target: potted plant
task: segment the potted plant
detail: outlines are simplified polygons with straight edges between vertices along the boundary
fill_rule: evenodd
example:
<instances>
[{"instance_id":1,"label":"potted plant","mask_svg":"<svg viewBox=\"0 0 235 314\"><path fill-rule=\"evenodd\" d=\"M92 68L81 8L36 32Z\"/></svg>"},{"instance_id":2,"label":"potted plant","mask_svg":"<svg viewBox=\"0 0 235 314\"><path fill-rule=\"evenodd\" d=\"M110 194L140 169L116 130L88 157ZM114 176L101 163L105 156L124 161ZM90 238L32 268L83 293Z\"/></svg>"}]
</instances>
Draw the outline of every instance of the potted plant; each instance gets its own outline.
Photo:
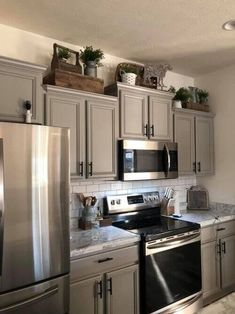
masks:
<instances>
[{"instance_id":1,"label":"potted plant","mask_svg":"<svg viewBox=\"0 0 235 314\"><path fill-rule=\"evenodd\" d=\"M136 81L137 75L138 72L136 67L130 64L126 64L128 65L125 65L121 68L120 73L122 80L122 82L131 85L135 85Z\"/></svg>"},{"instance_id":2,"label":"potted plant","mask_svg":"<svg viewBox=\"0 0 235 314\"><path fill-rule=\"evenodd\" d=\"M199 101L200 104L206 104L208 102L208 98L209 94L206 90L198 89L197 94Z\"/></svg>"},{"instance_id":3,"label":"potted plant","mask_svg":"<svg viewBox=\"0 0 235 314\"><path fill-rule=\"evenodd\" d=\"M80 57L81 61L85 64L84 73L86 75L92 76L93 77L97 77L97 67L103 65L99 62L103 59L104 59L104 54L102 50L100 49L96 49L96 50L91 46L87 46L80 50Z\"/></svg>"},{"instance_id":4,"label":"potted plant","mask_svg":"<svg viewBox=\"0 0 235 314\"><path fill-rule=\"evenodd\" d=\"M68 62L67 61L71 56L71 54L68 48L63 47L59 47L58 50L58 59L64 62Z\"/></svg>"},{"instance_id":5,"label":"potted plant","mask_svg":"<svg viewBox=\"0 0 235 314\"><path fill-rule=\"evenodd\" d=\"M182 87L178 90L177 90L175 95L173 99L173 106L176 108L184 108L186 103L190 101L192 96L191 95L190 91L186 88Z\"/></svg>"}]
</instances>

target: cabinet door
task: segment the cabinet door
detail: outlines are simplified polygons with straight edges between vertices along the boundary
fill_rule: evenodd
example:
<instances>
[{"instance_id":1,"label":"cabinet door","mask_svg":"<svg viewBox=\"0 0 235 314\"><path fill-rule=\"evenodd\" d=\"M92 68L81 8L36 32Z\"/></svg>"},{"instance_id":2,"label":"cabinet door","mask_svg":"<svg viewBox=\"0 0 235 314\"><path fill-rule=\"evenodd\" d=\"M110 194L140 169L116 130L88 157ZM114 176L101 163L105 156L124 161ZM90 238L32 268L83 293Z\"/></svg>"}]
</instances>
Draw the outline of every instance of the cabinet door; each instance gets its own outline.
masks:
<instances>
[{"instance_id":1,"label":"cabinet door","mask_svg":"<svg viewBox=\"0 0 235 314\"><path fill-rule=\"evenodd\" d=\"M0 93L1 97L0 102L0 121L16 121L24 122L26 110L24 107L24 103L27 99L31 102L32 106L31 110L33 123L37 123L44 124L43 96L42 81L42 73L45 71L45 67L36 66L10 59L0 57Z\"/></svg>"},{"instance_id":2,"label":"cabinet door","mask_svg":"<svg viewBox=\"0 0 235 314\"><path fill-rule=\"evenodd\" d=\"M163 140L171 140L172 138L172 112L171 108L172 104L172 100L168 98L160 97L156 97L150 96L149 99L149 113L150 135L150 139Z\"/></svg>"},{"instance_id":3,"label":"cabinet door","mask_svg":"<svg viewBox=\"0 0 235 314\"><path fill-rule=\"evenodd\" d=\"M127 267L116 271L110 272L106 274L106 279L107 309L106 314L139 314L138 289L138 266L133 264L133 266Z\"/></svg>"},{"instance_id":4,"label":"cabinet door","mask_svg":"<svg viewBox=\"0 0 235 314\"><path fill-rule=\"evenodd\" d=\"M174 141L178 143L178 166L179 174L183 175L194 174L195 158L195 141L194 120L194 116L192 115L183 114L179 113L174 113Z\"/></svg>"},{"instance_id":5,"label":"cabinet door","mask_svg":"<svg viewBox=\"0 0 235 314\"><path fill-rule=\"evenodd\" d=\"M116 156L117 148L118 124L118 106L117 102L102 101L94 100L88 100L87 103L87 166L88 164L87 174L88 178L111 177L115 178L117 174Z\"/></svg>"},{"instance_id":6,"label":"cabinet door","mask_svg":"<svg viewBox=\"0 0 235 314\"><path fill-rule=\"evenodd\" d=\"M70 167L71 175L80 176L85 176L85 122L85 103L83 99L74 99L67 97L46 95L46 124L51 126L66 127L70 128Z\"/></svg>"},{"instance_id":7,"label":"cabinet door","mask_svg":"<svg viewBox=\"0 0 235 314\"><path fill-rule=\"evenodd\" d=\"M235 235L224 238L222 239L221 240L221 251L222 249L221 258L221 269L222 275L221 273L222 283L222 287L223 289L233 285L234 283L235 285Z\"/></svg>"},{"instance_id":8,"label":"cabinet door","mask_svg":"<svg viewBox=\"0 0 235 314\"><path fill-rule=\"evenodd\" d=\"M219 271L219 254L217 254L217 245L216 241L214 241L202 245L201 248L202 273L202 283L203 297L204 299L214 294L218 291L220 290Z\"/></svg>"},{"instance_id":9,"label":"cabinet door","mask_svg":"<svg viewBox=\"0 0 235 314\"><path fill-rule=\"evenodd\" d=\"M92 278L72 283L70 286L70 314L103 314L103 289L102 285L103 285L101 276L97 276Z\"/></svg>"},{"instance_id":10,"label":"cabinet door","mask_svg":"<svg viewBox=\"0 0 235 314\"><path fill-rule=\"evenodd\" d=\"M123 90L121 90L120 104L121 116L121 124L120 137L125 138L142 139L146 139L148 136L148 98L146 94L142 93L134 92Z\"/></svg>"},{"instance_id":11,"label":"cabinet door","mask_svg":"<svg viewBox=\"0 0 235 314\"><path fill-rule=\"evenodd\" d=\"M196 139L196 155L197 171L197 175L206 175L213 174L214 172L214 151L213 128L213 119L211 118L197 116L195 119Z\"/></svg>"}]
</instances>

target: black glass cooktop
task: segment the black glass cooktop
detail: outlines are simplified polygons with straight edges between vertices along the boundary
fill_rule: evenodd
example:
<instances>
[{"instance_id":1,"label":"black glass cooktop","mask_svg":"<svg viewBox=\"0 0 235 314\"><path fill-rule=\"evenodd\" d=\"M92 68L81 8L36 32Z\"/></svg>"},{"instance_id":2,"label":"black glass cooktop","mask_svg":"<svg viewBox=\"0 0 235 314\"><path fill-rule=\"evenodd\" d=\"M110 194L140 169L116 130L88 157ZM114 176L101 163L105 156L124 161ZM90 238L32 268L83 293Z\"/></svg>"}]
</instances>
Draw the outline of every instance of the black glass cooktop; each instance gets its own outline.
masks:
<instances>
[{"instance_id":1,"label":"black glass cooktop","mask_svg":"<svg viewBox=\"0 0 235 314\"><path fill-rule=\"evenodd\" d=\"M127 216L129 215L124 216L120 219L114 222L113 221L113 225L119 228L141 235L145 241L149 241L182 233L198 229L201 228L199 224L184 221L169 217L161 216L156 216L146 215L142 214L141 216L133 218L133 216Z\"/></svg>"}]
</instances>

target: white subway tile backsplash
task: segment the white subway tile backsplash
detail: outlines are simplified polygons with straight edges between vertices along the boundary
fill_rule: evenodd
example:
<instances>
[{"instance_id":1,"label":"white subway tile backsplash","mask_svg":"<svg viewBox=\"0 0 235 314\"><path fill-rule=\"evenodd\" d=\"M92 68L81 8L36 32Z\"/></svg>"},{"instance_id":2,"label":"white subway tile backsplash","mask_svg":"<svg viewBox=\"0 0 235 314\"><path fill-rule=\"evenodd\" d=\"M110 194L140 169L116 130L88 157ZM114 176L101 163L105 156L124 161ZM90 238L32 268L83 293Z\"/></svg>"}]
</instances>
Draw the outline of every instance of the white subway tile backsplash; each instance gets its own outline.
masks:
<instances>
[{"instance_id":1,"label":"white subway tile backsplash","mask_svg":"<svg viewBox=\"0 0 235 314\"><path fill-rule=\"evenodd\" d=\"M184 206L186 206L186 189L190 188L192 185L196 185L196 176L184 176L177 179L163 180L153 180L125 182L119 181L108 181L102 180L92 181L88 180L76 181L73 180L71 183L71 193L85 193L85 196L90 195L96 196L98 200L98 205L102 210L103 204L103 198L108 195L115 195L139 193L155 191L159 191L161 198L165 191L166 187L171 187L178 191L180 203ZM76 224L78 215L79 202L77 200L77 194L72 194L71 199L71 210L70 214L72 222L70 222L72 227Z\"/></svg>"}]
</instances>

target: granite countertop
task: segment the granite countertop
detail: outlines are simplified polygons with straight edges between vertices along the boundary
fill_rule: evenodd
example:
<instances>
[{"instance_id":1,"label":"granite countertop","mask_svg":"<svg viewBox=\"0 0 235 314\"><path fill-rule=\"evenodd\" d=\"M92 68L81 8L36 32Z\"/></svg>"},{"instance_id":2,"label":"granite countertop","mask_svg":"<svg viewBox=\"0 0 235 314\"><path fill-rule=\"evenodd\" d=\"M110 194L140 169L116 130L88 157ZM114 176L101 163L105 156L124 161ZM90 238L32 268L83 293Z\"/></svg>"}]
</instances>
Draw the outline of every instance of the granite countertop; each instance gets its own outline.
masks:
<instances>
[{"instance_id":1,"label":"granite countertop","mask_svg":"<svg viewBox=\"0 0 235 314\"><path fill-rule=\"evenodd\" d=\"M189 210L181 213L182 217L178 219L198 223L202 226L200 227L205 227L215 223L219 223L224 222L235 219L235 205L233 205L214 203L209 210Z\"/></svg>"},{"instance_id":2,"label":"granite countertop","mask_svg":"<svg viewBox=\"0 0 235 314\"><path fill-rule=\"evenodd\" d=\"M113 226L109 226L107 227L103 227L95 229L87 230L71 230L70 249L70 258L75 259L99 253L101 253L122 247L131 245L136 243L140 241L140 237L139 236L129 232Z\"/></svg>"}]
</instances>

